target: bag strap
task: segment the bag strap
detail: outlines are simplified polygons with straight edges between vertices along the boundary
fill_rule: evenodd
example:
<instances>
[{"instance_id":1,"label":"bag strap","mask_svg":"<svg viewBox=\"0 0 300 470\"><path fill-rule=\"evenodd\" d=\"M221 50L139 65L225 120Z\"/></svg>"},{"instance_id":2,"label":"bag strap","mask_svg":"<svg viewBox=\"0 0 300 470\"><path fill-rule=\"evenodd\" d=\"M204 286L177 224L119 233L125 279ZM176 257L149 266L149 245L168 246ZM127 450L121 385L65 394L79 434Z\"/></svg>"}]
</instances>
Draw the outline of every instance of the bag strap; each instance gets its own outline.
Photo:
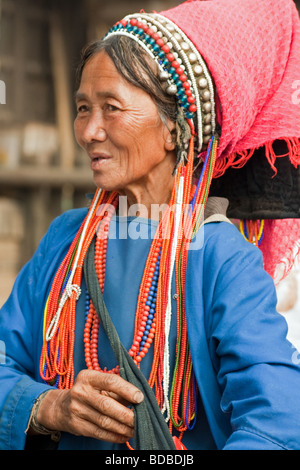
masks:
<instances>
[{"instance_id":1,"label":"bag strap","mask_svg":"<svg viewBox=\"0 0 300 470\"><path fill-rule=\"evenodd\" d=\"M94 258L95 248L95 240L93 240L85 257L84 266L85 279L90 296L112 348L120 368L120 376L140 389L144 395L144 401L137 405L133 405L133 409L135 414L135 450L177 450L167 424L158 405L155 395L144 375L136 365L121 342L106 307L99 284L95 268Z\"/></svg>"}]
</instances>

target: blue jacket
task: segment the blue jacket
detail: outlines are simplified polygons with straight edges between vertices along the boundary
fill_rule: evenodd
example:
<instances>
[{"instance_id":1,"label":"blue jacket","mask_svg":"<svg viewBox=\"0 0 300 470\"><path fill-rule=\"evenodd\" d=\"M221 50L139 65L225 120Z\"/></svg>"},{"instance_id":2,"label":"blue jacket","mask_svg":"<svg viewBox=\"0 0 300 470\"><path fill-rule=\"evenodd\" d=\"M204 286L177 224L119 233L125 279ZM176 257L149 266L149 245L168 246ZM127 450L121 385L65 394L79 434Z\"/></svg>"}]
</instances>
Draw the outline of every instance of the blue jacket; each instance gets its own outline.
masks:
<instances>
[{"instance_id":1,"label":"blue jacket","mask_svg":"<svg viewBox=\"0 0 300 470\"><path fill-rule=\"evenodd\" d=\"M186 286L186 303L189 340L195 372L200 392L198 424L191 433L187 433L184 441L189 449L248 449L253 450L300 449L300 370L293 345L286 340L287 326L283 317L276 312L276 294L273 282L263 269L260 251L244 240L233 225L222 222L207 224L202 229L202 242L200 247L189 252ZM0 449L23 449L26 441L26 429L34 400L50 387L39 378L39 364L42 342L42 329L44 305L55 273L78 229L87 211L82 209L67 212L52 223L33 258L20 272L10 296L0 313ZM126 221L126 230L131 223L131 237L111 237L108 245L106 278L104 296L109 311L124 345L129 348L133 334L135 309L139 285L151 240L144 234L155 229L155 223L140 219ZM63 433L59 449L116 449L120 447L106 443ZM76 373L85 366L83 361L84 293L77 305L76 339L74 359ZM101 343L103 365L110 367L115 365L107 340L103 337ZM145 376L149 371L152 356L148 352L149 357L144 366ZM174 352L175 333L172 325L171 340ZM116 224L121 231L122 222L121 218Z\"/></svg>"}]
</instances>

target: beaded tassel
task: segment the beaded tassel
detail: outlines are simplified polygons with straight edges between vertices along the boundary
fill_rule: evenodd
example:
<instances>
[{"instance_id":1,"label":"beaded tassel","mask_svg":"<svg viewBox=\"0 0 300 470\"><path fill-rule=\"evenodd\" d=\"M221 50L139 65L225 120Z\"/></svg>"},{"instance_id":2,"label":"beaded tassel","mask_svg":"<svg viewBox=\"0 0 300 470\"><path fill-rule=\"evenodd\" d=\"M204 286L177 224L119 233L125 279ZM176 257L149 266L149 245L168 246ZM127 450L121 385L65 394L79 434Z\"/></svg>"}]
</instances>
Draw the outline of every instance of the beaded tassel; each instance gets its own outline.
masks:
<instances>
[{"instance_id":1,"label":"beaded tassel","mask_svg":"<svg viewBox=\"0 0 300 470\"><path fill-rule=\"evenodd\" d=\"M257 246L258 247L261 245L263 237L264 225L264 220L241 220L240 223L240 231L241 233L247 241Z\"/></svg>"}]
</instances>

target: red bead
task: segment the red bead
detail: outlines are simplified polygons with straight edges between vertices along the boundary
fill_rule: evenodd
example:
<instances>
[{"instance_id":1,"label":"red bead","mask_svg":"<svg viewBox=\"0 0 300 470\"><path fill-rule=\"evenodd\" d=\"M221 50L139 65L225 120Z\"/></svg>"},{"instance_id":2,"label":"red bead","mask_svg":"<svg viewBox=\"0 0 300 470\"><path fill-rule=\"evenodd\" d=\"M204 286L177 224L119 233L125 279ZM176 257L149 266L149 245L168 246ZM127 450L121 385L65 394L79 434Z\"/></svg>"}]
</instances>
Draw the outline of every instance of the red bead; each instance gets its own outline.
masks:
<instances>
[{"instance_id":1,"label":"red bead","mask_svg":"<svg viewBox=\"0 0 300 470\"><path fill-rule=\"evenodd\" d=\"M119 22L125 27L127 25L127 21L124 19L123 19Z\"/></svg>"},{"instance_id":2,"label":"red bead","mask_svg":"<svg viewBox=\"0 0 300 470\"><path fill-rule=\"evenodd\" d=\"M195 98L193 96L189 96L187 100L189 103L193 104L195 102Z\"/></svg>"},{"instance_id":3,"label":"red bead","mask_svg":"<svg viewBox=\"0 0 300 470\"><path fill-rule=\"evenodd\" d=\"M164 51L167 55L170 51L170 50L169 46L164 43L164 45L162 47L163 53Z\"/></svg>"},{"instance_id":4,"label":"red bead","mask_svg":"<svg viewBox=\"0 0 300 470\"><path fill-rule=\"evenodd\" d=\"M137 19L133 18L130 20L130 24L133 26L136 26L137 24Z\"/></svg>"},{"instance_id":5,"label":"red bead","mask_svg":"<svg viewBox=\"0 0 300 470\"><path fill-rule=\"evenodd\" d=\"M186 89L185 92L186 96L192 96L192 90L190 89Z\"/></svg>"},{"instance_id":6,"label":"red bead","mask_svg":"<svg viewBox=\"0 0 300 470\"><path fill-rule=\"evenodd\" d=\"M157 45L162 48L163 47L165 43L164 43L163 39L160 38L156 40Z\"/></svg>"},{"instance_id":7,"label":"red bead","mask_svg":"<svg viewBox=\"0 0 300 470\"><path fill-rule=\"evenodd\" d=\"M170 54L167 54L167 59L170 60L168 61L172 63L174 60L174 55L172 53L168 53Z\"/></svg>"},{"instance_id":8,"label":"red bead","mask_svg":"<svg viewBox=\"0 0 300 470\"><path fill-rule=\"evenodd\" d=\"M173 59L171 64L173 68L174 67L176 69L180 67L180 65L178 61L174 60L174 56L173 55Z\"/></svg>"},{"instance_id":9,"label":"red bead","mask_svg":"<svg viewBox=\"0 0 300 470\"><path fill-rule=\"evenodd\" d=\"M184 72L184 70L180 67L178 67L176 71L176 72L178 75L182 75Z\"/></svg>"},{"instance_id":10,"label":"red bead","mask_svg":"<svg viewBox=\"0 0 300 470\"><path fill-rule=\"evenodd\" d=\"M187 81L183 83L183 87L186 89L189 89L190 87L190 85L188 81Z\"/></svg>"},{"instance_id":11,"label":"red bead","mask_svg":"<svg viewBox=\"0 0 300 470\"><path fill-rule=\"evenodd\" d=\"M152 38L156 41L159 39L159 35L155 32L152 34Z\"/></svg>"},{"instance_id":12,"label":"red bead","mask_svg":"<svg viewBox=\"0 0 300 470\"><path fill-rule=\"evenodd\" d=\"M183 74L179 77L180 81L185 82L187 80L187 76L184 74Z\"/></svg>"},{"instance_id":13,"label":"red bead","mask_svg":"<svg viewBox=\"0 0 300 470\"><path fill-rule=\"evenodd\" d=\"M191 112L195 112L197 110L197 106L193 104L189 107L189 111Z\"/></svg>"}]
</instances>

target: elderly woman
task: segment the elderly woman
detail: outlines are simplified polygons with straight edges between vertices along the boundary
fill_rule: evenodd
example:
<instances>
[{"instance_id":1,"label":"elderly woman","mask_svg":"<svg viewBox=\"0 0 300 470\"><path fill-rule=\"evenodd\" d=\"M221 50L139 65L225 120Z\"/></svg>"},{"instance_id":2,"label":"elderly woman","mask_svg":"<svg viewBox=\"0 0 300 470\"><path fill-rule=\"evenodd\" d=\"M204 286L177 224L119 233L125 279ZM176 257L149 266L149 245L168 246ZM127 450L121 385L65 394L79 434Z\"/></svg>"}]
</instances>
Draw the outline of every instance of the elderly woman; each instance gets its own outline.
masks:
<instances>
[{"instance_id":1,"label":"elderly woman","mask_svg":"<svg viewBox=\"0 0 300 470\"><path fill-rule=\"evenodd\" d=\"M291 244L298 240L293 232L299 212L292 199L298 177L300 124L299 108L291 102L292 85L299 71L300 24L296 8L290 0L245 0L242 4L233 0L195 1L188 1L166 12L130 15L116 24L103 39L85 49L79 71L75 133L78 142L88 155L97 188L88 209L73 210L54 220L32 260L22 270L0 317L0 337L7 351L0 372L1 448L116 449L298 449L300 445L300 371L293 346L286 340L286 322L276 311L276 294L273 279L264 269L261 251L242 236L226 215L228 188L225 178L231 167L238 167L229 188L240 182L240 203L233 197L228 210L248 208L246 219L274 219L274 224L265 224L267 243L264 252L265 268L274 266L281 259L273 249L278 218L283 220L280 235L289 234ZM285 188L284 174L289 175L291 191L280 205L261 196L271 181ZM245 223L243 232L260 244L263 221ZM256 167L265 169L261 184L256 180L256 198L251 190ZM278 160L286 162L282 173Z\"/></svg>"}]
</instances>

